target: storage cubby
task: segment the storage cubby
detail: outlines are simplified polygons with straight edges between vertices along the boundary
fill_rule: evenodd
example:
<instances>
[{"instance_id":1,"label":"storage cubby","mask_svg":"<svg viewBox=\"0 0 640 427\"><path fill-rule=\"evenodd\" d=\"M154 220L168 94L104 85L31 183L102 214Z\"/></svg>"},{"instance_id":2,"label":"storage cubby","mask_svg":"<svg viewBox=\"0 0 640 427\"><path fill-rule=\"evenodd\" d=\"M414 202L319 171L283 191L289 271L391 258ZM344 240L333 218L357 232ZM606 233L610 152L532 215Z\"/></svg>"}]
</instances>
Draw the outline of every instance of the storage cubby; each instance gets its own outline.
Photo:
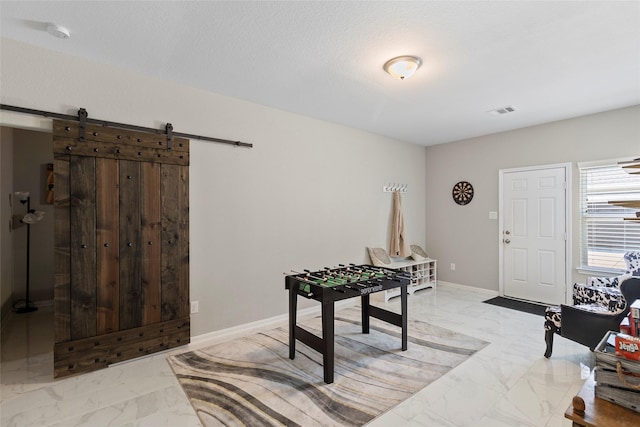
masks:
<instances>
[{"instance_id":1,"label":"storage cubby","mask_svg":"<svg viewBox=\"0 0 640 427\"><path fill-rule=\"evenodd\" d=\"M430 287L435 289L437 282L437 260L428 258L418 261L411 259L394 260L386 267L398 270L409 272L411 275L411 283L407 288L407 292L412 295L416 291ZM384 291L385 302L394 297L400 295L400 288Z\"/></svg>"}]
</instances>

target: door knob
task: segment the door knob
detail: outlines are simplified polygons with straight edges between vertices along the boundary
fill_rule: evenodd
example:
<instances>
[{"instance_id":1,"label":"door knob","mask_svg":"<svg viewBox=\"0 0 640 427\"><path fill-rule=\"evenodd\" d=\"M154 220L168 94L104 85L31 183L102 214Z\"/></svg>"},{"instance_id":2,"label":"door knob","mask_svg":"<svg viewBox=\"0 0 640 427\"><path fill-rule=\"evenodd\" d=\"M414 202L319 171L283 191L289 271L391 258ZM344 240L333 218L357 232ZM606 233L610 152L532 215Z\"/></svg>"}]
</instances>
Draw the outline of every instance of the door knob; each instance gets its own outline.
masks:
<instances>
[{"instance_id":1,"label":"door knob","mask_svg":"<svg viewBox=\"0 0 640 427\"><path fill-rule=\"evenodd\" d=\"M510 242L510 240L508 239L504 239L504 243L509 244Z\"/></svg>"},{"instance_id":2,"label":"door knob","mask_svg":"<svg viewBox=\"0 0 640 427\"><path fill-rule=\"evenodd\" d=\"M510 231L508 230L507 229L504 233L507 235L510 235Z\"/></svg>"}]
</instances>

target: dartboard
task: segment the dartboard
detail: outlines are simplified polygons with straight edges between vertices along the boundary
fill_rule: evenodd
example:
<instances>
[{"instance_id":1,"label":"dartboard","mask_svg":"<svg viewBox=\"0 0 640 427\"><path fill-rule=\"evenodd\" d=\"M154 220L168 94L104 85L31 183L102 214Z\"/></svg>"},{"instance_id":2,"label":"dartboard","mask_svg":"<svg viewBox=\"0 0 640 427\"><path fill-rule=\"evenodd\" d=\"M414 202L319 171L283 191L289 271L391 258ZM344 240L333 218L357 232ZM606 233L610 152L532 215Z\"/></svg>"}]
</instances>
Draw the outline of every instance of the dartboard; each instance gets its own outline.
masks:
<instances>
[{"instance_id":1,"label":"dartboard","mask_svg":"<svg viewBox=\"0 0 640 427\"><path fill-rule=\"evenodd\" d=\"M474 190L472 185L468 182L464 181L460 181L453 186L452 195L455 202L460 205L465 205L471 202L474 195Z\"/></svg>"}]
</instances>

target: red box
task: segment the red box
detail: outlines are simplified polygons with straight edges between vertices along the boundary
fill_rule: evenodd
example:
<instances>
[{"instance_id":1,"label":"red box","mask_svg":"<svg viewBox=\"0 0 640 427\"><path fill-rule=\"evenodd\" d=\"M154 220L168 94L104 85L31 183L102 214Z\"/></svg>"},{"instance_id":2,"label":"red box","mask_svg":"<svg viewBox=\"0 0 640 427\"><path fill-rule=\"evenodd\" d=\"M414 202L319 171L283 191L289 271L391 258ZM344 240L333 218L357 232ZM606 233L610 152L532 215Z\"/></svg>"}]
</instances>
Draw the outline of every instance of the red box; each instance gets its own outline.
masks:
<instances>
[{"instance_id":1,"label":"red box","mask_svg":"<svg viewBox=\"0 0 640 427\"><path fill-rule=\"evenodd\" d=\"M615 339L615 354L626 358L630 360L634 360L636 361L640 360L640 337L635 337L627 334L617 333Z\"/></svg>"}]
</instances>

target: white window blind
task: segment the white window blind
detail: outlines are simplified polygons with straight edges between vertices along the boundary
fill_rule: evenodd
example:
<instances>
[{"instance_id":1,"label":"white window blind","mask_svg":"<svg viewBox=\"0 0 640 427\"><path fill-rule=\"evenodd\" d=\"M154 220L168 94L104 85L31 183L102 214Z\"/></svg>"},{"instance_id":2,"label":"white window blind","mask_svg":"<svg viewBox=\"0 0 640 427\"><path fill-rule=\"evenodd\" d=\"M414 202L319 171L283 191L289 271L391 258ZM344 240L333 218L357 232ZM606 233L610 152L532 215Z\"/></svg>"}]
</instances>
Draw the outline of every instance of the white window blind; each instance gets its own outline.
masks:
<instances>
[{"instance_id":1,"label":"white window blind","mask_svg":"<svg viewBox=\"0 0 640 427\"><path fill-rule=\"evenodd\" d=\"M583 268L590 268L606 270L625 270L623 256L626 251L640 249L640 222L632 221L625 221L624 218L635 217L635 209L616 206L608 203L612 201L640 200L640 176L627 173L616 163L605 165L580 167L581 223L582 227L581 244L581 261Z\"/></svg>"}]
</instances>

